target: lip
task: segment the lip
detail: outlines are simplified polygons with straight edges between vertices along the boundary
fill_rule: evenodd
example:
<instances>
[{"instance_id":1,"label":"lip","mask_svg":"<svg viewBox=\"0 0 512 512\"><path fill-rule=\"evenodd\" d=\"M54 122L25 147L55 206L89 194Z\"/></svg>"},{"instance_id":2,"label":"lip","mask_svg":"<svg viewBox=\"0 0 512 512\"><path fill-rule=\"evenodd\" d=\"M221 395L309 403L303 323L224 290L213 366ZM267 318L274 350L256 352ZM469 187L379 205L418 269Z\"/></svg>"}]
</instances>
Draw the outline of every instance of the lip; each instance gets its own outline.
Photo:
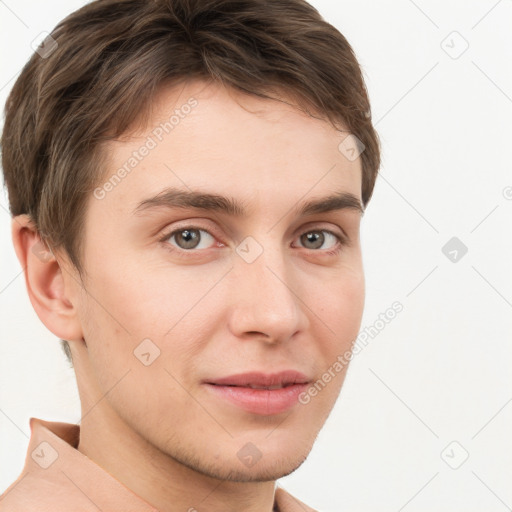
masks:
<instances>
[{"instance_id":1,"label":"lip","mask_svg":"<svg viewBox=\"0 0 512 512\"><path fill-rule=\"evenodd\" d=\"M246 387L250 385L261 387L266 387L278 385L299 384L304 384L310 381L303 373L295 370L285 370L280 372L268 374L260 372L252 372L242 373L216 379L208 380L207 383L212 384L222 385L241 386Z\"/></svg>"},{"instance_id":2,"label":"lip","mask_svg":"<svg viewBox=\"0 0 512 512\"><path fill-rule=\"evenodd\" d=\"M239 374L203 382L206 388L217 397L229 402L250 413L262 415L274 415L284 412L294 406L298 401L299 395L306 390L310 381L303 373L293 370L288 370L277 373L267 374L259 372L252 372ZM254 389L248 386L267 387L281 385L285 387L277 389Z\"/></svg>"}]
</instances>

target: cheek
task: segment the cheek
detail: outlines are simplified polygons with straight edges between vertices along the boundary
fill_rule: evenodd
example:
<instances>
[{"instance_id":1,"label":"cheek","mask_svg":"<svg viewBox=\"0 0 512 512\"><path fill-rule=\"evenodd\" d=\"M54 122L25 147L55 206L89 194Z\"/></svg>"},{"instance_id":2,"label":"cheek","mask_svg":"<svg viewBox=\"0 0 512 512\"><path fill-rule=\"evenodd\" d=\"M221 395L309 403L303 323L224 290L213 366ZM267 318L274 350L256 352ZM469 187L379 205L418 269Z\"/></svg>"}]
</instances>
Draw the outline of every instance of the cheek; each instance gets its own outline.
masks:
<instances>
[{"instance_id":1,"label":"cheek","mask_svg":"<svg viewBox=\"0 0 512 512\"><path fill-rule=\"evenodd\" d=\"M204 298L219 279L214 273L200 273L191 269L147 268L140 262L134 261L130 263L126 257L119 259L123 263L118 266L116 258L109 257L98 266L93 279L87 288L88 292L86 299L88 312L84 317L85 325L84 329L91 338L91 355L98 366L105 366L105 372L118 373L120 367L129 367L132 363L134 349L146 338L152 340L165 355L194 353L195 348L192 336L198 338L207 326L198 321L198 314L204 310L205 304ZM206 318L204 314L199 314L199 319Z\"/></svg>"},{"instance_id":2,"label":"cheek","mask_svg":"<svg viewBox=\"0 0 512 512\"><path fill-rule=\"evenodd\" d=\"M318 315L325 323L332 342L325 346L331 358L345 351L357 337L360 327L364 308L365 296L365 286L364 275L362 271L358 272L343 273L343 278L334 279L325 292L315 296L316 311L321 311Z\"/></svg>"}]
</instances>

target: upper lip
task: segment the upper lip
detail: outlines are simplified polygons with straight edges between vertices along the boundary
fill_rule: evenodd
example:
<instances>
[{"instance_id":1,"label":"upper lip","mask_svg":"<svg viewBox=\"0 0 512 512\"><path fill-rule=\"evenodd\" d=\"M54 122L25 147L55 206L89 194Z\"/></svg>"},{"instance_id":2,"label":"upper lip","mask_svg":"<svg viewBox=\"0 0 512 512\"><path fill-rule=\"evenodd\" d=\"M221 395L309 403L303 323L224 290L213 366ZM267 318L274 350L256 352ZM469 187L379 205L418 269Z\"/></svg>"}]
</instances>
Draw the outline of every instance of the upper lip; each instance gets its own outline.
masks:
<instances>
[{"instance_id":1,"label":"upper lip","mask_svg":"<svg viewBox=\"0 0 512 512\"><path fill-rule=\"evenodd\" d=\"M251 372L243 373L206 381L208 384L242 386L256 386L260 387L281 386L296 384L301 384L308 383L310 380L301 372L293 370L286 370L280 372L268 374L260 372Z\"/></svg>"}]
</instances>

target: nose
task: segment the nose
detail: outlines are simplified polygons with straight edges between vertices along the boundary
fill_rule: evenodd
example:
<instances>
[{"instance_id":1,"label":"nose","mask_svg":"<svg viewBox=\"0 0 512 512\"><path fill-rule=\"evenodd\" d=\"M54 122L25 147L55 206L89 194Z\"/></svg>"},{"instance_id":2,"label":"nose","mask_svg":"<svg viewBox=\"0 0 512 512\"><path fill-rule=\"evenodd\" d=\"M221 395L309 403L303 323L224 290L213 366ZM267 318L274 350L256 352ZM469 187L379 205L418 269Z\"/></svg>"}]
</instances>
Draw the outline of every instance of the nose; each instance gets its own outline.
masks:
<instances>
[{"instance_id":1,"label":"nose","mask_svg":"<svg viewBox=\"0 0 512 512\"><path fill-rule=\"evenodd\" d=\"M239 338L258 337L268 343L284 342L298 332L307 328L308 318L305 312L307 298L301 296L300 289L294 270L283 251L277 249L272 252L266 248L256 260L249 263L236 254L232 277L231 309L229 319L229 326L232 333Z\"/></svg>"}]
</instances>

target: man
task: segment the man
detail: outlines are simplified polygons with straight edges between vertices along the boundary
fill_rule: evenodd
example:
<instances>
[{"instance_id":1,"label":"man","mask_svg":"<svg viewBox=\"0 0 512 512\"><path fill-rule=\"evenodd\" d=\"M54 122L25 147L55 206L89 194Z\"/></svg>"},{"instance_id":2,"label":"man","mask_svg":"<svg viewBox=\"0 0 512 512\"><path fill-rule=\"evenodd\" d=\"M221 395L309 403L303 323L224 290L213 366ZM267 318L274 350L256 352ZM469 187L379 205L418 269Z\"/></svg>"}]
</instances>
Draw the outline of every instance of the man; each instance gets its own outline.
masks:
<instances>
[{"instance_id":1,"label":"man","mask_svg":"<svg viewBox=\"0 0 512 512\"><path fill-rule=\"evenodd\" d=\"M299 511L311 509L275 484L303 464L340 391L347 368L337 357L350 350L359 330L364 304L364 275L359 235L361 217L371 197L379 165L379 141L372 126L367 93L356 58L345 38L303 0L158 0L94 1L60 23L21 73L7 101L1 160L11 203L13 244L23 269L30 300L41 321L60 339L75 369L82 408L80 426L31 418L31 436L24 471L0 498L0 510L207 511Z\"/></svg>"}]
</instances>

